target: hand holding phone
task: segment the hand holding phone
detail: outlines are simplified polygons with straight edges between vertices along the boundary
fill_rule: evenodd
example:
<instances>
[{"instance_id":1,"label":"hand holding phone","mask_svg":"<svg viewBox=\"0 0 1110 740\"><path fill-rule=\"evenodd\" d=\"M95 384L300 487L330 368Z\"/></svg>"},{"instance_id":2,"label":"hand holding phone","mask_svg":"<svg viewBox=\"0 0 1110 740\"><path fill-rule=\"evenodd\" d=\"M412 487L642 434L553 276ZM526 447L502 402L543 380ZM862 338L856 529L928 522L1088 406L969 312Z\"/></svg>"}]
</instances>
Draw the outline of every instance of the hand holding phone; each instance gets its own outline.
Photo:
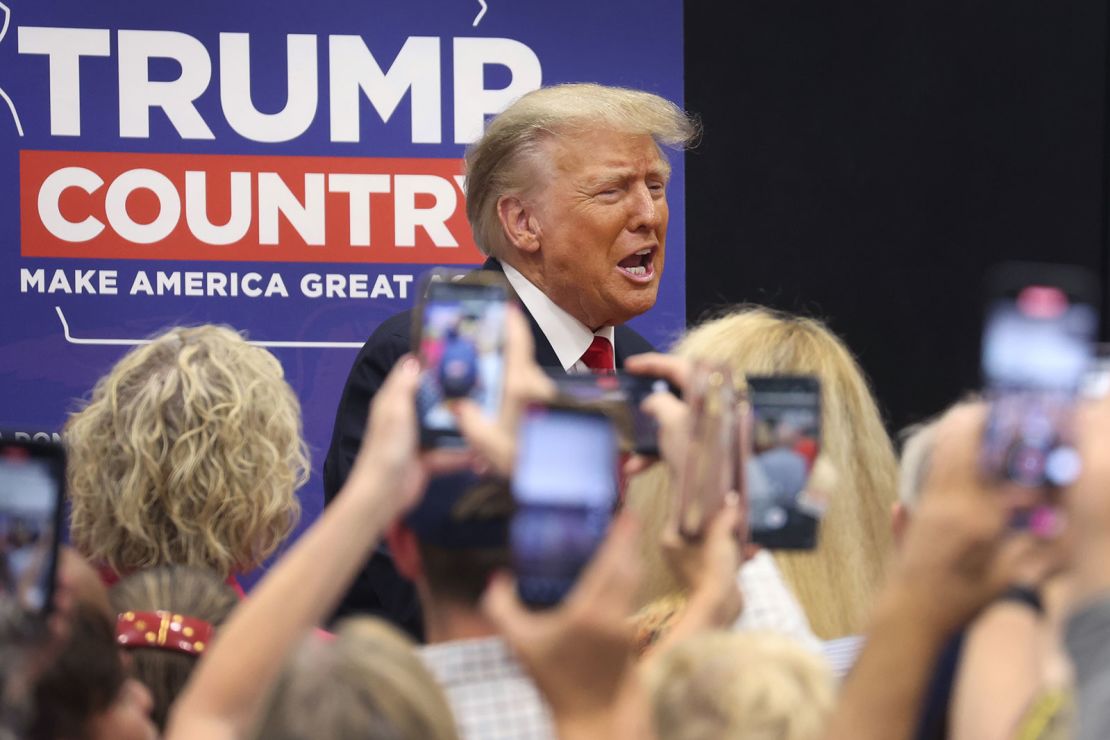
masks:
<instances>
[{"instance_id":1,"label":"hand holding phone","mask_svg":"<svg viewBox=\"0 0 1110 740\"><path fill-rule=\"evenodd\" d=\"M616 505L618 452L617 435L611 419L601 412L556 405L533 405L526 411L520 430L517 462L512 481L517 510L510 528L510 541L520 597L527 604L538 607L554 606L565 597L605 536Z\"/></svg>"},{"instance_id":2,"label":"hand holding phone","mask_svg":"<svg viewBox=\"0 0 1110 740\"><path fill-rule=\"evenodd\" d=\"M414 314L414 349L423 369L417 400L422 446L426 448L465 446L447 402L452 399L469 398L475 401L489 417L495 416L499 409L504 381L504 349L506 330L506 312L511 289L502 277L488 272L461 273L437 268L424 279L420 303Z\"/></svg>"},{"instance_id":3,"label":"hand holding phone","mask_svg":"<svg viewBox=\"0 0 1110 740\"><path fill-rule=\"evenodd\" d=\"M1058 526L1057 490L1077 480L1081 464L1074 440L1074 406L1083 380L1092 363L1098 328L1097 281L1083 269L1062 266L1013 264L1000 267L991 276L982 346L982 369L989 409L981 455L982 468L989 479L1016 484L1007 488L1013 504L1013 525L1050 535Z\"/></svg>"},{"instance_id":4,"label":"hand holding phone","mask_svg":"<svg viewBox=\"0 0 1110 740\"><path fill-rule=\"evenodd\" d=\"M0 595L17 601L21 607L33 613L44 614L51 609L55 586L64 496L65 464L64 447L55 443L3 439L0 443L0 580Z\"/></svg>"},{"instance_id":5,"label":"hand holding phone","mask_svg":"<svg viewBox=\"0 0 1110 740\"><path fill-rule=\"evenodd\" d=\"M666 380L657 377L627 374L619 372L611 374L568 374L561 372L552 372L551 376L555 383L558 399L567 403L580 404L603 411L613 419L619 435L621 451L652 457L659 457L659 423L642 409L643 400L654 393L671 391Z\"/></svg>"},{"instance_id":6,"label":"hand holding phone","mask_svg":"<svg viewBox=\"0 0 1110 740\"><path fill-rule=\"evenodd\" d=\"M680 479L677 519L679 534L689 538L698 538L702 536L709 520L721 509L728 493L736 488L738 459L736 396L731 374L727 368L706 364L700 364L694 367L687 395L687 399L692 417L692 433Z\"/></svg>"}]
</instances>

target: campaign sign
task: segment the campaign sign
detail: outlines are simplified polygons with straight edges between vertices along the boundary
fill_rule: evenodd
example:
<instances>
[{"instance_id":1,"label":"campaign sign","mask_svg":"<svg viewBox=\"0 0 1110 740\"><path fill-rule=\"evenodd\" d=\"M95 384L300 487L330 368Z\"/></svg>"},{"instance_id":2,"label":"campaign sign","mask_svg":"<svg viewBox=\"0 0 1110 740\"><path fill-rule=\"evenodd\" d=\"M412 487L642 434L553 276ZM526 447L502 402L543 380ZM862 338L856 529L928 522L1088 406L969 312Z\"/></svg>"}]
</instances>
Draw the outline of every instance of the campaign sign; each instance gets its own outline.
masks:
<instances>
[{"instance_id":1,"label":"campaign sign","mask_svg":"<svg viewBox=\"0 0 1110 740\"><path fill-rule=\"evenodd\" d=\"M420 274L435 265L476 265L482 261L465 218L462 154L490 117L525 92L547 83L591 81L646 89L682 103L682 10L680 1L572 0L556 3L516 3L505 0L313 0L195 0L185 3L138 0L3 0L0 4L0 302L0 425L32 436L56 434L76 402L126 350L167 326L213 322L231 325L278 355L302 402L315 475L303 493L306 523L321 506L319 474L339 396L358 348L383 319L411 305ZM633 325L655 343L664 344L684 327L683 156L674 152L666 265L658 305Z\"/></svg>"}]
</instances>

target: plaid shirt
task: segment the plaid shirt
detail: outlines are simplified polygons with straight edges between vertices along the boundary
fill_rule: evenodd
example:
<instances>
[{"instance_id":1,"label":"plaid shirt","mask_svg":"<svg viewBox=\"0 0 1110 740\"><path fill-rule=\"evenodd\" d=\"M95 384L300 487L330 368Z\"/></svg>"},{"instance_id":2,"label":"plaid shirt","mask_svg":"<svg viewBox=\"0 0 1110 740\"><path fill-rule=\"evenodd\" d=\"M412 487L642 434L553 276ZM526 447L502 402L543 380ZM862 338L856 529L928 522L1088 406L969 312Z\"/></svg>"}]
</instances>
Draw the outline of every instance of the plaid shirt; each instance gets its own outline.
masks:
<instances>
[{"instance_id":1,"label":"plaid shirt","mask_svg":"<svg viewBox=\"0 0 1110 740\"><path fill-rule=\"evenodd\" d=\"M744 602L743 610L740 617L733 626L734 630L774 632L793 638L816 654L823 654L823 645L812 631L804 611L784 581L772 556L766 551L760 551L740 568L738 579Z\"/></svg>"},{"instance_id":2,"label":"plaid shirt","mask_svg":"<svg viewBox=\"0 0 1110 740\"><path fill-rule=\"evenodd\" d=\"M445 692L452 708L460 735L465 740L554 740L556 736L550 714L537 689L502 638L491 637L482 639L459 640L420 647L421 656Z\"/></svg>"}]
</instances>

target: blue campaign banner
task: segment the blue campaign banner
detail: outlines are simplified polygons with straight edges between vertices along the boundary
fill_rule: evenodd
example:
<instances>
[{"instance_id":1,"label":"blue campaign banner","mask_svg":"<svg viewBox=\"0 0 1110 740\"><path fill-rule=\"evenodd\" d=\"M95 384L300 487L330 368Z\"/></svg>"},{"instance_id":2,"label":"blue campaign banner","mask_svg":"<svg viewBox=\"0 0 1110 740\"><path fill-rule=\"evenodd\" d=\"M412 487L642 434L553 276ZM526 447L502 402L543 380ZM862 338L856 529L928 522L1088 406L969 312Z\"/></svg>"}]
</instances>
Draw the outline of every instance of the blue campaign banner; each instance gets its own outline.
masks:
<instances>
[{"instance_id":1,"label":"blue campaign banner","mask_svg":"<svg viewBox=\"0 0 1110 740\"><path fill-rule=\"evenodd\" d=\"M302 494L306 524L322 506L319 470L328 445L338 398L358 348L382 319L411 305L418 276L434 264L470 265L482 261L465 221L461 156L490 116L538 85L586 80L649 90L683 103L682 5L678 0L568 0L558 3L522 3L505 0L409 0L405 2L253 0L159 3L146 0L3 0L0 4L0 295L5 316L0 332L0 425L27 435L58 433L70 408L130 346L170 324L227 323L276 353L302 402L315 475ZM684 172L682 155L674 153L666 266L657 306L633 325L657 345L665 345L683 329L685 316Z\"/></svg>"}]
</instances>

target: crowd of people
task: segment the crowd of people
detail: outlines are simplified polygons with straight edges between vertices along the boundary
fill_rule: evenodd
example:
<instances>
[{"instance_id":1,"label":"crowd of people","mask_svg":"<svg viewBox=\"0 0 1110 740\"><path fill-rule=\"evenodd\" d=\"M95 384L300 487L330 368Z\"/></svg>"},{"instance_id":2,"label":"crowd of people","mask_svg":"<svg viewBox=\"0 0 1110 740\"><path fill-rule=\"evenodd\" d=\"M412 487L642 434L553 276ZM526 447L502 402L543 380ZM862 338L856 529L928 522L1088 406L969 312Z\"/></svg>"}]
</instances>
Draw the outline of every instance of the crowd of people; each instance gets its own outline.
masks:
<instances>
[{"instance_id":1,"label":"crowd of people","mask_svg":"<svg viewBox=\"0 0 1110 740\"><path fill-rule=\"evenodd\" d=\"M1110 438L1110 398L1082 401L1075 419L1081 474L1057 497L1065 525L1050 536L1013 528L1004 484L983 477L979 457L988 404L971 396L905 434L900 461L862 371L848 347L820 321L750 305L736 306L692 327L663 353L623 324L651 308L662 277L667 229L667 148L693 143L698 124L676 106L650 93L582 84L542 88L508 107L467 152L468 217L489 260L482 269L503 274L518 298L505 314L504 381L499 413L492 418L466 397L450 404L465 445L447 450L421 447L416 399L424 370L412 347L408 312L383 323L359 354L343 394L324 473L328 506L297 540L286 541L300 515L297 494L311 468L297 399L275 357L227 327L172 328L126 354L98 383L65 424L70 542L60 553L52 607L44 618L0 597L0 738L76 739L543 738L774 739L1110 737L1110 464L1098 451ZM601 544L562 603L540 610L521 603L510 542L520 423L527 409L556 399L554 374L616 371L668 381L641 406L658 423L658 453L620 457L621 500ZM676 521L683 474L704 450L693 443L693 379L706 364L725 369L743 399L748 376L810 376L820 381L820 453L809 438L807 495L822 513L817 547L799 551L762 548L745 539L751 513L739 481L692 536ZM276 552L279 556L248 595L238 580Z\"/></svg>"}]
</instances>

